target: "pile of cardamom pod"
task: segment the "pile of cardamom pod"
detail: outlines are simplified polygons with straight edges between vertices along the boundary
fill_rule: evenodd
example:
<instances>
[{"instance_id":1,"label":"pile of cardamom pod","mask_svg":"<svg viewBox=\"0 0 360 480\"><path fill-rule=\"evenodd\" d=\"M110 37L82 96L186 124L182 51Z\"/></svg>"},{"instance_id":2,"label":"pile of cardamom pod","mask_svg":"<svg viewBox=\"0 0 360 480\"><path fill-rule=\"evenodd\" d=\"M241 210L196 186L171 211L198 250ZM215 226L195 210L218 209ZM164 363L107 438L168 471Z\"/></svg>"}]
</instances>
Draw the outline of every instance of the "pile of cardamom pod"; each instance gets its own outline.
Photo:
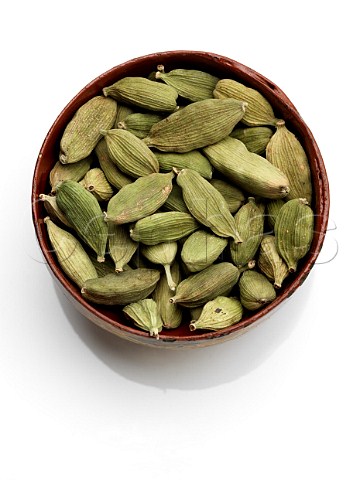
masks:
<instances>
[{"instance_id":1,"label":"pile of cardamom pod","mask_svg":"<svg viewBox=\"0 0 360 480\"><path fill-rule=\"evenodd\" d=\"M187 321L190 330L219 330L239 322L247 314L274 300L285 279L296 271L298 262L309 252L313 234L314 215L311 206L312 187L309 163L302 145L281 119L276 119L272 106L258 91L232 79L220 79L206 72L187 69L174 69L166 73L163 65L146 77L126 77L109 86L79 108L64 130L60 143L59 159L49 174L49 193L40 195L48 216L44 219L52 248L63 271L79 288L84 298L91 303L110 306L123 312L126 320L158 338L162 328L173 329Z\"/></svg>"}]
</instances>

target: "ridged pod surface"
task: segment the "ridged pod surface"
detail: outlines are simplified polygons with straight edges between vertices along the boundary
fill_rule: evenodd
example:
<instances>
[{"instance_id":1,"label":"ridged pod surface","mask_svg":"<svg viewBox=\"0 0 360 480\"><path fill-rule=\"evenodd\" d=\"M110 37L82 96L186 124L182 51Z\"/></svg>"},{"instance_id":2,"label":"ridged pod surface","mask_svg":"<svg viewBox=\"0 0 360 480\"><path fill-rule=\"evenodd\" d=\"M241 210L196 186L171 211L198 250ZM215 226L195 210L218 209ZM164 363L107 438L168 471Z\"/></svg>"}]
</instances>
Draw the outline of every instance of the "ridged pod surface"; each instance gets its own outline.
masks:
<instances>
[{"instance_id":1,"label":"ridged pod surface","mask_svg":"<svg viewBox=\"0 0 360 480\"><path fill-rule=\"evenodd\" d=\"M77 162L70 164L63 164L59 161L56 162L49 175L49 182L52 188L50 192L55 193L57 185L66 180L71 180L78 181L82 179L89 170L94 159L93 155L89 155L89 156Z\"/></svg>"},{"instance_id":2,"label":"ridged pod surface","mask_svg":"<svg viewBox=\"0 0 360 480\"><path fill-rule=\"evenodd\" d=\"M112 197L114 192L103 171L99 168L96 167L91 169L86 173L84 177L80 182L89 192L93 194L98 201L108 201Z\"/></svg>"},{"instance_id":3,"label":"ridged pod surface","mask_svg":"<svg viewBox=\"0 0 360 480\"><path fill-rule=\"evenodd\" d=\"M229 209L232 214L238 211L240 207L245 203L245 197L242 191L238 188L223 180L216 178L210 180L210 184L214 187L221 193L225 200L227 204Z\"/></svg>"},{"instance_id":4,"label":"ridged pod surface","mask_svg":"<svg viewBox=\"0 0 360 480\"><path fill-rule=\"evenodd\" d=\"M170 329L171 328L176 328L182 323L182 312L180 307L176 304L169 302L170 298L174 295L174 291L170 289L165 271L161 276L152 295L152 297L157 304L163 324L164 328ZM178 262L175 261L171 268L171 273L173 281L177 285L181 282L181 275Z\"/></svg>"},{"instance_id":5,"label":"ridged pod surface","mask_svg":"<svg viewBox=\"0 0 360 480\"><path fill-rule=\"evenodd\" d=\"M182 247L181 254L181 258L189 272L197 272L202 270L214 263L224 250L228 243L227 239L215 235L203 230L198 230L190 235L185 241Z\"/></svg>"},{"instance_id":6,"label":"ridged pod surface","mask_svg":"<svg viewBox=\"0 0 360 480\"><path fill-rule=\"evenodd\" d=\"M230 326L240 321L243 313L243 308L240 301L237 298L231 297L220 296L210 301L205 304L198 319L191 321L189 327L191 331L202 329L216 331Z\"/></svg>"},{"instance_id":7,"label":"ridged pod surface","mask_svg":"<svg viewBox=\"0 0 360 480\"><path fill-rule=\"evenodd\" d=\"M257 127L244 127L235 129L231 132L230 136L239 140L242 141L250 152L258 154L263 154L274 132L271 128L264 126L259 126Z\"/></svg>"},{"instance_id":8,"label":"ridged pod surface","mask_svg":"<svg viewBox=\"0 0 360 480\"><path fill-rule=\"evenodd\" d=\"M190 168L198 172L202 176L208 180L212 178L213 171L213 167L209 161L201 152L197 150L193 150L193 151L181 153L167 152L154 152L157 159L160 167L160 171L171 171L174 167L177 169Z\"/></svg>"},{"instance_id":9,"label":"ridged pod surface","mask_svg":"<svg viewBox=\"0 0 360 480\"><path fill-rule=\"evenodd\" d=\"M268 279L272 281L275 288L281 288L283 280L287 277L289 272L286 264L277 251L275 237L272 235L267 235L262 238L259 250L258 260L257 264L262 273L264 273Z\"/></svg>"},{"instance_id":10,"label":"ridged pod surface","mask_svg":"<svg viewBox=\"0 0 360 480\"><path fill-rule=\"evenodd\" d=\"M114 262L115 266L115 271L120 272L124 270L124 266L128 264L138 247L138 243L133 241L130 236L128 226L122 225L117 225L109 222L108 226L109 232L109 238L108 243L109 253Z\"/></svg>"},{"instance_id":11,"label":"ridged pod surface","mask_svg":"<svg viewBox=\"0 0 360 480\"><path fill-rule=\"evenodd\" d=\"M123 312L130 318L132 319L136 326L137 326L143 330L148 331L150 336L154 336L155 338L159 338L159 334L161 331L163 326L160 314L158 307L156 303L153 299L144 299L137 302L129 304L123 308Z\"/></svg>"},{"instance_id":12,"label":"ridged pod surface","mask_svg":"<svg viewBox=\"0 0 360 480\"><path fill-rule=\"evenodd\" d=\"M273 286L267 278L261 273L252 270L248 270L241 274L239 283L241 304L247 309L251 311L259 309L276 298L276 292Z\"/></svg>"},{"instance_id":13,"label":"ridged pod surface","mask_svg":"<svg viewBox=\"0 0 360 480\"><path fill-rule=\"evenodd\" d=\"M101 168L103 171L109 183L117 189L120 189L126 185L132 183L133 180L120 171L113 161L111 159L107 147L105 138L102 138L98 143L95 148L95 152Z\"/></svg>"}]
</instances>

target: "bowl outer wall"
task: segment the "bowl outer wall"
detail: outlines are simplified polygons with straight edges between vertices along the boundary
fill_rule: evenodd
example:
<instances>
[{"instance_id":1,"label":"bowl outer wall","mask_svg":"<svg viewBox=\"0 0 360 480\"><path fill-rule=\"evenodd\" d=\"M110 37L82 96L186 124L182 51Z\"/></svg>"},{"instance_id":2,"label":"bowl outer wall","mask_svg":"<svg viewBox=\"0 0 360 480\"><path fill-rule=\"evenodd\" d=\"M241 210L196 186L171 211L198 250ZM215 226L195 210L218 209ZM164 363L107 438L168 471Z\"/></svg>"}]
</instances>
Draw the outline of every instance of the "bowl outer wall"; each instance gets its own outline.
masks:
<instances>
[{"instance_id":1,"label":"bowl outer wall","mask_svg":"<svg viewBox=\"0 0 360 480\"><path fill-rule=\"evenodd\" d=\"M288 298L294 293L307 277L313 267L322 247L327 227L330 203L329 186L325 167L320 151L310 130L295 107L283 91L267 78L248 67L232 59L214 53L184 50L154 53L133 59L115 67L100 75L83 88L65 107L58 116L44 139L35 167L32 188L32 216L37 239L50 272L63 292L80 313L99 326L125 339L150 346L171 348L208 346L228 340L244 333L251 327L268 317ZM62 133L78 108L95 95L101 94L103 88L126 76L146 76L157 68L157 64L164 64L167 72L173 68L185 68L203 70L222 78L231 78L257 90L265 96L271 104L277 117L284 119L289 129L295 134L302 144L308 156L312 175L314 196L312 208L315 214L314 235L310 251L300 264L298 270L280 292L275 300L268 305L246 317L239 323L218 332L190 333L186 324L172 331L162 331L158 340L124 322L120 323L114 312L110 313L104 308L89 303L82 297L78 288L63 274L51 249L43 220L45 214L43 206L39 200L39 195L47 190L49 173L58 158L59 146Z\"/></svg>"}]
</instances>

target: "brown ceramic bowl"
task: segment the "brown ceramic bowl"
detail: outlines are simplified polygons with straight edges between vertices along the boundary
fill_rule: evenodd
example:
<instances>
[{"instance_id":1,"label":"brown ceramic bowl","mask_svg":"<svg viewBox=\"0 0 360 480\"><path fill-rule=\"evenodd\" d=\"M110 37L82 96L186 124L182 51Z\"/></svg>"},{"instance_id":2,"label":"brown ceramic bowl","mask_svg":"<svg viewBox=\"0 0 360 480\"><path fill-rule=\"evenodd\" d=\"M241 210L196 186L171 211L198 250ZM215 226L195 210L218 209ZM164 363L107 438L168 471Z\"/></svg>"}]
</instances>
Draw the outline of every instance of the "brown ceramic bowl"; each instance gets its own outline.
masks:
<instances>
[{"instance_id":1,"label":"brown ceramic bowl","mask_svg":"<svg viewBox=\"0 0 360 480\"><path fill-rule=\"evenodd\" d=\"M212 53L193 51L169 51L151 54L131 60L115 67L95 79L82 89L68 104L59 115L50 129L44 141L37 160L33 177L32 198L32 211L35 230L42 251L51 273L67 297L82 314L94 323L120 337L134 342L151 346L172 348L183 347L196 347L212 345L237 337L275 311L306 279L318 256L323 243L328 221L329 203L329 189L326 171L319 149L311 132L290 100L274 83L253 70L234 60ZM246 314L238 324L216 332L190 331L187 323L174 330L162 330L159 340L151 337L145 332L133 327L121 313L121 308L107 308L88 303L81 295L79 289L63 274L51 249L43 220L46 214L42 205L38 200L40 194L49 191L48 174L58 158L59 144L63 130L78 108L92 97L101 93L103 88L126 76L146 76L157 68L157 64L164 64L167 71L173 68L189 68L203 70L222 78L233 78L261 92L273 106L276 116L285 120L288 127L300 140L309 158L313 181L314 197L312 207L315 213L315 229L311 249L305 258L301 261L297 272L289 277L273 302L252 314Z\"/></svg>"}]
</instances>

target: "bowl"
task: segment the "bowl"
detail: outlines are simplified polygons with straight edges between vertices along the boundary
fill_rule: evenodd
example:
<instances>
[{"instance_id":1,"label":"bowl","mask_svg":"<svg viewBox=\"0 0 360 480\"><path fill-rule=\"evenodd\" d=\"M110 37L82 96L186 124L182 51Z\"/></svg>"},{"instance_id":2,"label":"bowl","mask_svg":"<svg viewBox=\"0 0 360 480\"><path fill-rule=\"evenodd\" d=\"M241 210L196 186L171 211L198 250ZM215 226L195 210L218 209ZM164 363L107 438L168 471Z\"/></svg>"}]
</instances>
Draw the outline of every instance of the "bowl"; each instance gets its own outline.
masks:
<instances>
[{"instance_id":1,"label":"bowl","mask_svg":"<svg viewBox=\"0 0 360 480\"><path fill-rule=\"evenodd\" d=\"M329 211L329 188L325 166L320 151L310 130L291 101L280 88L270 80L248 67L232 59L213 53L197 51L166 51L151 54L130 60L115 67L100 75L83 88L64 108L54 122L44 140L38 156L33 176L32 193L32 212L34 228L41 250L51 274L64 294L80 313L100 327L124 339L144 345L163 348L205 347L236 338L264 320L277 309L301 286L313 267L322 247L326 231ZM297 136L306 152L309 160L313 184L313 199L312 206L315 216L314 234L310 251L299 263L298 271L287 280L274 301L251 314L246 314L240 322L230 327L217 331L190 331L188 324L184 324L173 330L163 330L158 339L150 337L148 333L133 326L126 320L121 312L122 307L114 309L88 303L81 295L80 289L63 274L51 249L43 219L46 215L43 205L38 200L40 194L48 191L48 175L58 158L60 140L65 127L79 107L95 95L101 94L103 88L126 76L148 76L159 64L164 64L168 72L171 68L185 68L202 70L222 78L231 78L257 90L266 97L273 107L276 116L285 120L288 128Z\"/></svg>"}]
</instances>

